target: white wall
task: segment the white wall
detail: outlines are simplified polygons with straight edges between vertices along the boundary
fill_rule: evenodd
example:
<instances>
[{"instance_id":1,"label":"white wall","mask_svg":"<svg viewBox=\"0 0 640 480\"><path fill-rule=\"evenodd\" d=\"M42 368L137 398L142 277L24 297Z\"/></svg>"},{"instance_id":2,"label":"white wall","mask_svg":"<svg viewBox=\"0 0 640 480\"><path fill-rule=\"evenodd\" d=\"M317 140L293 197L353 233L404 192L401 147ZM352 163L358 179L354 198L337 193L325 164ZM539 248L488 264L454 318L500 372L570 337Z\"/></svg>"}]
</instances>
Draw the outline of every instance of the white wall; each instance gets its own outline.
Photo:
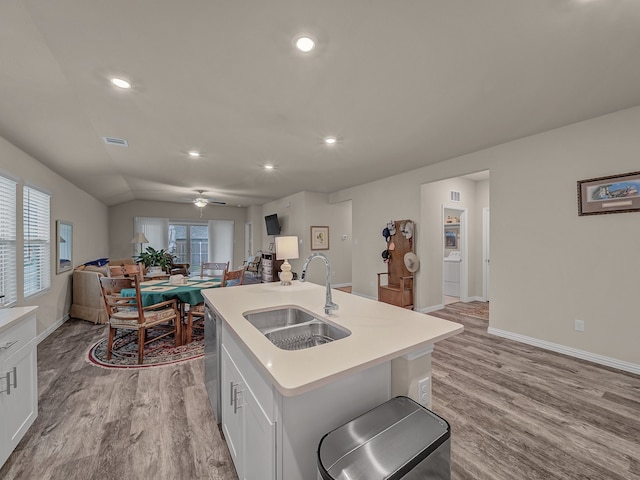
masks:
<instances>
[{"instance_id":1,"label":"white wall","mask_svg":"<svg viewBox=\"0 0 640 480\"><path fill-rule=\"evenodd\" d=\"M576 184L579 180L638 170L638 153L640 149L640 106L473 153L382 180L331 194L332 203L350 199L353 203L354 266L353 275L354 292L375 296L375 274L380 268L379 256L383 243L379 230L390 218L420 218L420 193L422 184L484 170L491 171L491 327L634 364L640 365L640 350L636 342L640 335L640 325L635 299L638 290L640 213L633 213L579 217L577 213ZM417 279L420 290L427 289L416 301L418 309L429 307L439 296L440 282L426 282L424 264ZM418 225L418 246L420 253L428 247L425 226ZM575 318L585 320L586 332L576 332L573 328Z\"/></svg>"},{"instance_id":2,"label":"white wall","mask_svg":"<svg viewBox=\"0 0 640 480\"><path fill-rule=\"evenodd\" d=\"M282 229L281 235L295 235L299 237L299 259L290 261L293 271L299 274L305 259L312 252L310 248L310 226L329 226L329 250L320 251L329 257L332 268L332 285L345 285L351 283L352 273L352 216L351 201L346 201L331 205L328 195L308 192L300 192L263 205L263 217L277 212ZM308 280L314 283L325 285L326 275L324 267L318 259L308 269ZM267 236L263 218L261 228L264 234L263 239L263 250L268 251L269 243L274 241L274 236ZM342 235L346 235L346 240L342 239Z\"/></svg>"},{"instance_id":3,"label":"white wall","mask_svg":"<svg viewBox=\"0 0 640 480\"><path fill-rule=\"evenodd\" d=\"M71 302L71 271L56 275L56 226L55 221L59 219L73 223L73 264L77 265L102 257L108 257L107 207L87 193L81 190L57 174L4 139L0 137L0 170L19 179L18 190L18 215L17 222L18 232L17 253L19 306L34 305L40 306L37 312L37 335L46 335L68 317L68 313ZM20 258L23 247L22 204L22 186L26 183L36 186L51 194L51 288L46 292L24 299L22 297L23 267Z\"/></svg>"},{"instance_id":4,"label":"white wall","mask_svg":"<svg viewBox=\"0 0 640 480\"><path fill-rule=\"evenodd\" d=\"M234 250L232 266L236 267L242 265L244 258L244 227L246 219L246 208L209 205L203 209L203 216L200 218L200 210L190 203L157 202L151 201L130 201L109 208L108 214L109 228L109 258L124 258L133 256L133 246L130 242L133 237L133 218L139 216L168 218L172 220L195 220L208 222L210 220L234 220Z\"/></svg>"}]
</instances>

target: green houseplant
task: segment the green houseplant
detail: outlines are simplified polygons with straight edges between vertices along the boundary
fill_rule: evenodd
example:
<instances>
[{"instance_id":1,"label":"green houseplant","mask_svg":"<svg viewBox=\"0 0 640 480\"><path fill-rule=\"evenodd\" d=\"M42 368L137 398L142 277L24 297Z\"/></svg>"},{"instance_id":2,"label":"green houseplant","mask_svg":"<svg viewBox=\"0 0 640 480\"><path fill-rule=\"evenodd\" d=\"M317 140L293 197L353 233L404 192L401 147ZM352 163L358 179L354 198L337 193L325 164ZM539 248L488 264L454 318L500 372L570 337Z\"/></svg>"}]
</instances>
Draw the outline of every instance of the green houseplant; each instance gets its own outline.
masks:
<instances>
[{"instance_id":1,"label":"green houseplant","mask_svg":"<svg viewBox=\"0 0 640 480\"><path fill-rule=\"evenodd\" d=\"M159 267L162 271L167 272L173 263L174 256L167 252L163 249L157 250L152 247L147 247L145 251L140 253L140 255L134 260L138 263L142 263L146 269L153 267Z\"/></svg>"}]
</instances>

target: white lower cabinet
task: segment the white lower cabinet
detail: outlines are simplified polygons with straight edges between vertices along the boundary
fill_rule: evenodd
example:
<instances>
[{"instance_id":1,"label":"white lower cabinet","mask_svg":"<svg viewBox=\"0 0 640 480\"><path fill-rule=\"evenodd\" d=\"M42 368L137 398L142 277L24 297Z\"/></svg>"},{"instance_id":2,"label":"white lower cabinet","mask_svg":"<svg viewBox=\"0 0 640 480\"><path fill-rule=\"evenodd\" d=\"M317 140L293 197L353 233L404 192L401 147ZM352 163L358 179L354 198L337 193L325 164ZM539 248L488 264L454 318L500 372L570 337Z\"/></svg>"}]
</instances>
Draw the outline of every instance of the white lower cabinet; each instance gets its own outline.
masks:
<instances>
[{"instance_id":1,"label":"white lower cabinet","mask_svg":"<svg viewBox=\"0 0 640 480\"><path fill-rule=\"evenodd\" d=\"M275 447L276 434L275 425L264 411L260 403L252 391L250 386L242 375L228 351L223 344L222 351L222 424L226 440L240 480L268 480L275 479L276 452Z\"/></svg>"},{"instance_id":2,"label":"white lower cabinet","mask_svg":"<svg viewBox=\"0 0 640 480\"><path fill-rule=\"evenodd\" d=\"M221 355L222 369L222 427L240 480L300 480L315 479L317 474L316 459L317 447L323 435L390 398L391 380L391 361L342 378L303 394L287 397L282 394L256 366L227 325L223 322Z\"/></svg>"},{"instance_id":3,"label":"white lower cabinet","mask_svg":"<svg viewBox=\"0 0 640 480\"><path fill-rule=\"evenodd\" d=\"M38 402L37 376L36 332L35 308L22 309L28 313L17 320L13 321L10 327L0 331L0 467L2 466L37 417ZM0 325L8 323L7 315L16 315L23 310L15 309L7 309L0 316Z\"/></svg>"}]
</instances>

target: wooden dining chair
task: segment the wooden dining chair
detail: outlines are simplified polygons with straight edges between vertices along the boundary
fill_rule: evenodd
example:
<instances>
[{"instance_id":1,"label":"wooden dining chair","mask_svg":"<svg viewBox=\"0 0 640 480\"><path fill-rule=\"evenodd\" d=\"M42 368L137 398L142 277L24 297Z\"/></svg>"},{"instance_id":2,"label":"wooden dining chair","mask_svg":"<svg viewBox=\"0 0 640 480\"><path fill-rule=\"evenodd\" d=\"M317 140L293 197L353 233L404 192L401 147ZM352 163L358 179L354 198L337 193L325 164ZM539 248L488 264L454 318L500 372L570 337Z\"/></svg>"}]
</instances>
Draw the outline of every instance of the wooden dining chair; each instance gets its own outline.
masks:
<instances>
[{"instance_id":1,"label":"wooden dining chair","mask_svg":"<svg viewBox=\"0 0 640 480\"><path fill-rule=\"evenodd\" d=\"M107 345L107 360L112 359L113 345L117 330L126 330L130 333L137 332L138 348L137 347L138 364L142 364L145 352L144 346L173 334L175 335L175 345L180 346L182 342L181 333L181 323L178 312L177 301L174 299L143 307L139 279L137 275L129 277L101 277L100 280L103 296L109 319L109 327ZM120 294L124 288L135 288L135 297L124 297ZM147 339L147 331L152 329L162 331L162 333Z\"/></svg>"},{"instance_id":2,"label":"wooden dining chair","mask_svg":"<svg viewBox=\"0 0 640 480\"><path fill-rule=\"evenodd\" d=\"M223 263L217 262L206 262L201 265L200 277L222 277L225 271L227 271L229 267L229 262Z\"/></svg>"},{"instance_id":3,"label":"wooden dining chair","mask_svg":"<svg viewBox=\"0 0 640 480\"><path fill-rule=\"evenodd\" d=\"M244 275L245 271L244 267L237 270L225 271L221 283L221 287L226 287L238 285L242 285L244 280Z\"/></svg>"},{"instance_id":4,"label":"wooden dining chair","mask_svg":"<svg viewBox=\"0 0 640 480\"><path fill-rule=\"evenodd\" d=\"M110 264L109 268L110 276L114 278L123 278L138 277L139 281L142 281L144 274L144 269L143 264L137 264L117 265L111 266Z\"/></svg>"}]
</instances>

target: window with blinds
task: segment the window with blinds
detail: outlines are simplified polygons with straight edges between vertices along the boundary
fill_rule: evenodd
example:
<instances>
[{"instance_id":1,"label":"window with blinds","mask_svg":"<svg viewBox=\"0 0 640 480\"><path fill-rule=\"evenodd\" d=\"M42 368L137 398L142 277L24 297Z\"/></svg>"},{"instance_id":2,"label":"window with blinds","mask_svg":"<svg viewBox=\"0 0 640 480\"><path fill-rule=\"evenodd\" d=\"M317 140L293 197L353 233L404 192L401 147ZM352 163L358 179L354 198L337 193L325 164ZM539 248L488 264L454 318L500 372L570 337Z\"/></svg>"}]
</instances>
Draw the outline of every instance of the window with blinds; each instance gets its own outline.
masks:
<instances>
[{"instance_id":1,"label":"window with blinds","mask_svg":"<svg viewBox=\"0 0 640 480\"><path fill-rule=\"evenodd\" d=\"M51 264L50 227L50 195L29 186L25 186L23 193L24 252L23 258L24 262L24 298L49 289L51 280L50 269Z\"/></svg>"},{"instance_id":2,"label":"window with blinds","mask_svg":"<svg viewBox=\"0 0 640 480\"><path fill-rule=\"evenodd\" d=\"M16 182L10 179L0 175L0 304L5 306L14 304L17 300L16 259Z\"/></svg>"}]
</instances>

